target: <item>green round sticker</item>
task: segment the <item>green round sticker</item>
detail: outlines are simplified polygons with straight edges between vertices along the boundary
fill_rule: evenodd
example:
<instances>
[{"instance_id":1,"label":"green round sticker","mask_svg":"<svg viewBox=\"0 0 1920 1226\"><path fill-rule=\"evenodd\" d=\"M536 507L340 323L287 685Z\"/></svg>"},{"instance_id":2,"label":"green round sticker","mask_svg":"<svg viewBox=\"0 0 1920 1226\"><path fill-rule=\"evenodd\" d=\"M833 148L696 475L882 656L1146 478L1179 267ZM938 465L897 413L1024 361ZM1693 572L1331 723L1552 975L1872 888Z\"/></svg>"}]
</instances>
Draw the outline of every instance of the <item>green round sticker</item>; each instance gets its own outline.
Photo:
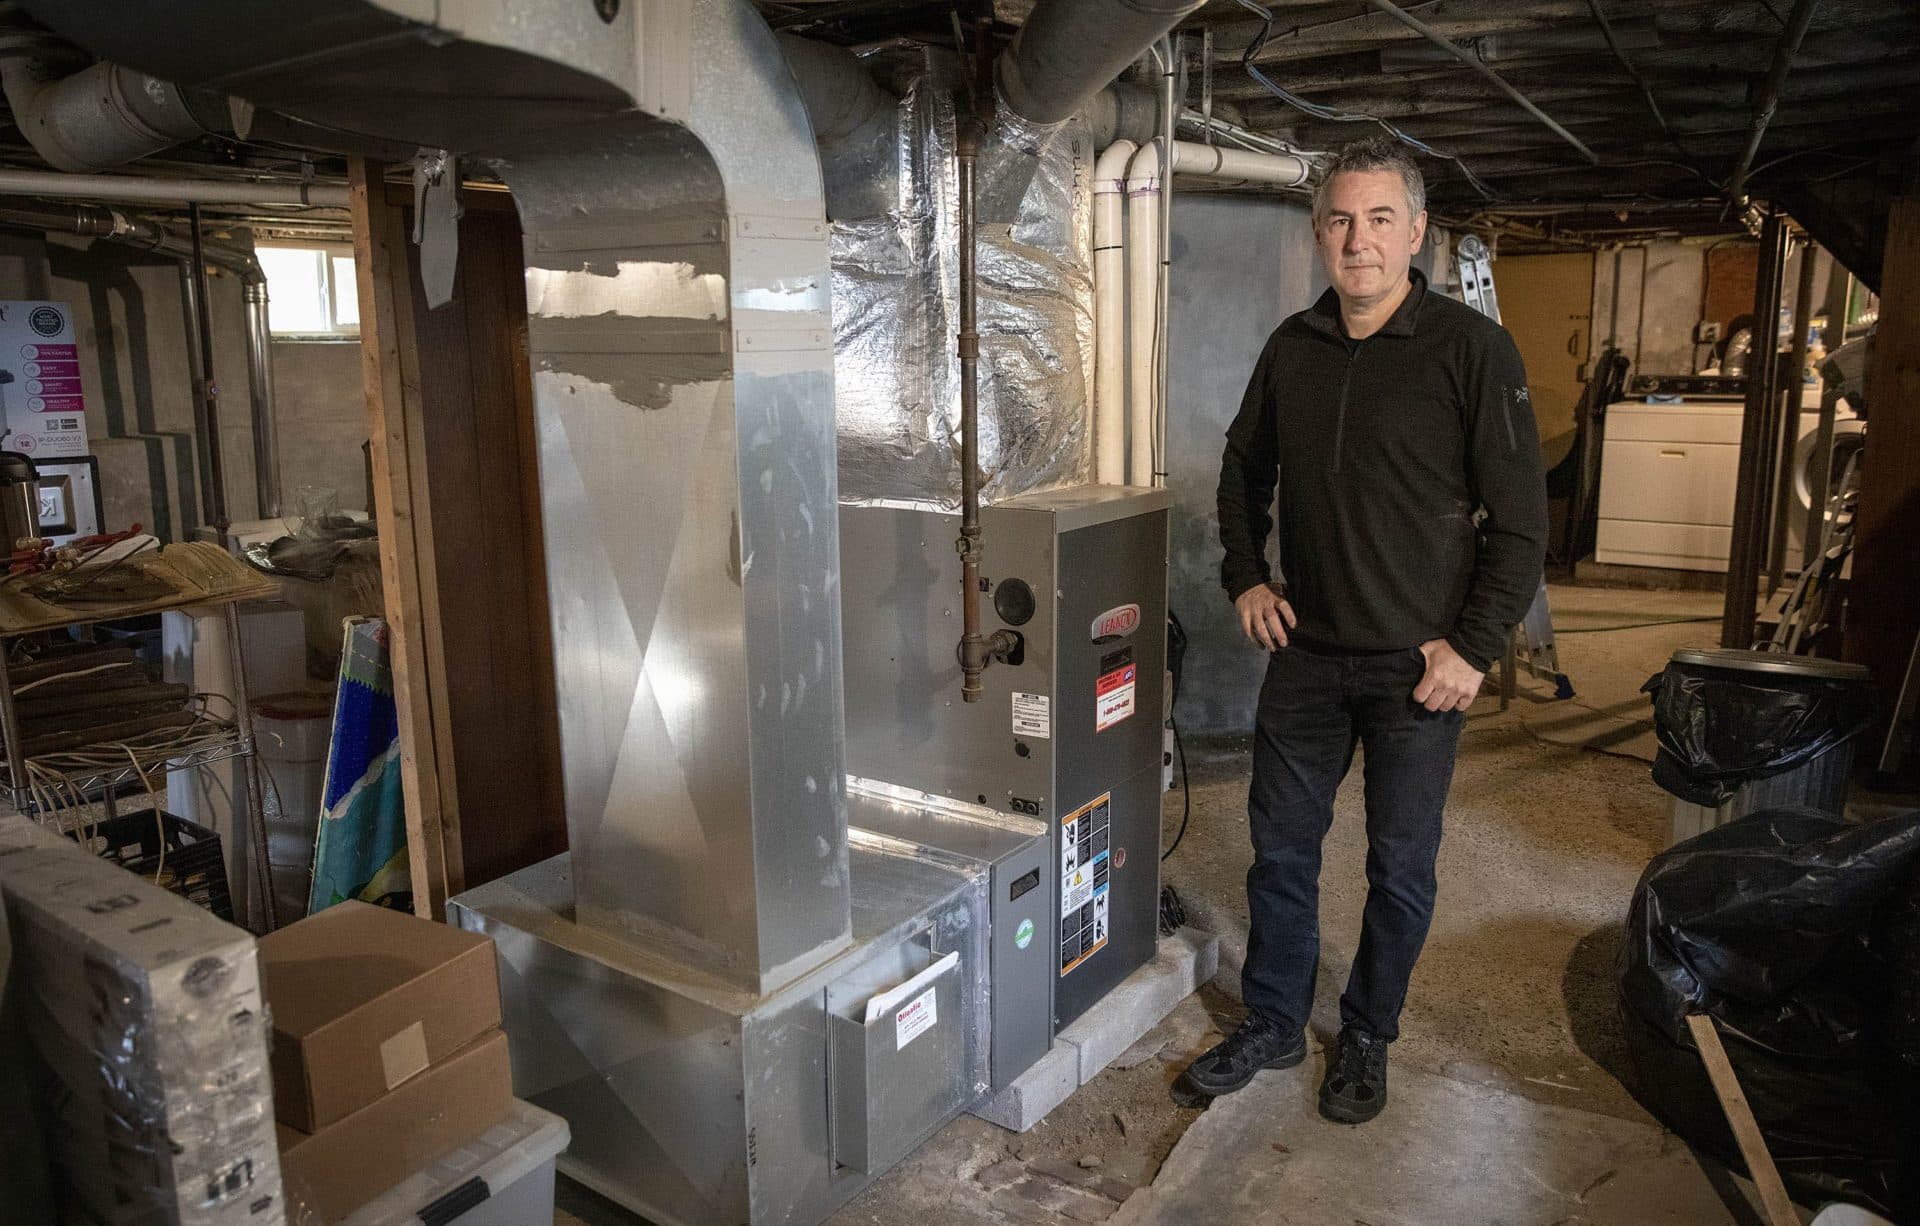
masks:
<instances>
[{"instance_id":1,"label":"green round sticker","mask_svg":"<svg viewBox=\"0 0 1920 1226\"><path fill-rule=\"evenodd\" d=\"M1031 942L1035 932L1035 925L1031 919L1023 919L1016 930L1015 943L1017 948L1025 950Z\"/></svg>"}]
</instances>

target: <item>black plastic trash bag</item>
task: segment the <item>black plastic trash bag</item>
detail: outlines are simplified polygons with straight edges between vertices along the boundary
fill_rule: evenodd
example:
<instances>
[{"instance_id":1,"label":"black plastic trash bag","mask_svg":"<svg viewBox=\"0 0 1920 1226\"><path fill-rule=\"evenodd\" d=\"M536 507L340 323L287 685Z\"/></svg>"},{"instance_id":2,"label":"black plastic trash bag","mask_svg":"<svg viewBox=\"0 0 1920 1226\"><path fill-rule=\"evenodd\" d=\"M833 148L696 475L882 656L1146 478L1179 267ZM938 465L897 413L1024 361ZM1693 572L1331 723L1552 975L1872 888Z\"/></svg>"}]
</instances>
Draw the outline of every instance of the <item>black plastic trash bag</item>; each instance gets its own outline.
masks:
<instances>
[{"instance_id":1,"label":"black plastic trash bag","mask_svg":"<svg viewBox=\"0 0 1920 1226\"><path fill-rule=\"evenodd\" d=\"M1920 1173L1911 1169L1917 1133L1914 1066L1901 1059L1902 1017L1887 942L1899 940L1905 904L1920 875L1920 812L1861 825L1807 808L1756 812L1687 840L1655 857L1636 887L1618 967L1622 1020L1636 1075L1635 1096L1675 1133L1737 1170L1745 1167L1687 1027L1687 1015L1705 1012L1717 1020L1729 1058L1788 1188L1802 1201L1848 1200L1904 1221L1920 1191Z\"/></svg>"},{"instance_id":2,"label":"black plastic trash bag","mask_svg":"<svg viewBox=\"0 0 1920 1226\"><path fill-rule=\"evenodd\" d=\"M1648 679L1641 692L1652 695L1659 748L1653 771L1656 783L1687 802L1716 808L1729 799L1741 784L1774 776L1810 761L1858 735L1873 722L1873 697L1864 676L1756 671L1760 666L1815 670L1825 662L1744 653L1682 652L1661 672ZM1734 668L1703 662L1711 657L1749 662L1751 667Z\"/></svg>"},{"instance_id":3,"label":"black plastic trash bag","mask_svg":"<svg viewBox=\"0 0 1920 1226\"><path fill-rule=\"evenodd\" d=\"M1920 1075L1920 869L1914 870L1896 893L1895 899L1882 910L1873 938L1872 950L1886 967L1888 1007L1882 1018L1882 1044L1914 1073Z\"/></svg>"}]
</instances>

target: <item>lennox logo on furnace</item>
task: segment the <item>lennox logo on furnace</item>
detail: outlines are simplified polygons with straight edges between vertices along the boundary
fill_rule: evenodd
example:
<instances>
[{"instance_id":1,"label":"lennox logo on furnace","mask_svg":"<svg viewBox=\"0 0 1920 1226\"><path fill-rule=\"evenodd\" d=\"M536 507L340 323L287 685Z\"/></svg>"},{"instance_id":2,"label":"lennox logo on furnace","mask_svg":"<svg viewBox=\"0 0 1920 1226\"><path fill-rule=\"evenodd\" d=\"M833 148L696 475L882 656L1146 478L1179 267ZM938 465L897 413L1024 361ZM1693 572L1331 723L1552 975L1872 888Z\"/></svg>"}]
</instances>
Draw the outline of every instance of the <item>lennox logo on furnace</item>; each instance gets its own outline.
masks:
<instances>
[{"instance_id":1,"label":"lennox logo on furnace","mask_svg":"<svg viewBox=\"0 0 1920 1226\"><path fill-rule=\"evenodd\" d=\"M1124 637L1138 628L1141 615L1139 604L1130 603L1107 610L1096 617L1091 624L1091 638L1097 644Z\"/></svg>"}]
</instances>

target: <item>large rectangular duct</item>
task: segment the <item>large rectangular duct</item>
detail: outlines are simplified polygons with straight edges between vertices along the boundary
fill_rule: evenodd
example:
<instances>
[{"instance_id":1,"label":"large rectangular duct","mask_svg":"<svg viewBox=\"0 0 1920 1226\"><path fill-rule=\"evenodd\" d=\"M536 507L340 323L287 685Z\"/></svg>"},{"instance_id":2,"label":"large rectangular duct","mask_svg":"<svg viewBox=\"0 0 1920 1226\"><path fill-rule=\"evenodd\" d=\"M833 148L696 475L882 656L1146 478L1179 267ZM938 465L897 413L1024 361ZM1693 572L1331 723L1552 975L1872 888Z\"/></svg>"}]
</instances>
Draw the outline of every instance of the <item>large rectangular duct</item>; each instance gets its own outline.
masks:
<instances>
[{"instance_id":1,"label":"large rectangular duct","mask_svg":"<svg viewBox=\"0 0 1920 1226\"><path fill-rule=\"evenodd\" d=\"M805 139L805 121L767 96L756 109L763 123L734 129L765 176L727 175L681 127L605 122L546 151L504 157L499 167L514 191L527 236L529 325L567 814L578 916L757 989L769 989L848 943L836 497L825 222L809 161L796 165L782 140ZM743 64L702 77L738 93L764 89L765 71Z\"/></svg>"},{"instance_id":2,"label":"large rectangular duct","mask_svg":"<svg viewBox=\"0 0 1920 1226\"><path fill-rule=\"evenodd\" d=\"M787 64L765 22L742 0L638 0L623 6L483 0L317 0L290 17L229 0L188 0L180 6L35 6L42 19L90 47L184 85L216 85L304 120L488 160L512 189L525 232L529 325L568 824L579 918L752 991L769 991L849 945L828 234L812 133ZM217 39L180 39L191 28L221 30Z\"/></svg>"}]
</instances>

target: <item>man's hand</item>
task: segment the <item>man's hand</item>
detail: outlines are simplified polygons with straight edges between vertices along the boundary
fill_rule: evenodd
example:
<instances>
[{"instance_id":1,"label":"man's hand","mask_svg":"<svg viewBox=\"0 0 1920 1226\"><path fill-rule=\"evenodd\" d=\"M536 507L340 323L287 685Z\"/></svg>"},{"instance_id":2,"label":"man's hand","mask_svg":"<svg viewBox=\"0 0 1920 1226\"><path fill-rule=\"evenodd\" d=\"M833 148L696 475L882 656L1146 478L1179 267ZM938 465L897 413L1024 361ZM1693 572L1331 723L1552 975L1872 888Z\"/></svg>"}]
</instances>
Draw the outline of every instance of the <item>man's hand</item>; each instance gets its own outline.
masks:
<instances>
[{"instance_id":1,"label":"man's hand","mask_svg":"<svg viewBox=\"0 0 1920 1226\"><path fill-rule=\"evenodd\" d=\"M1297 619L1290 605L1284 598L1279 587L1271 582L1253 587L1236 598L1234 603L1244 634L1255 644L1270 652L1288 646L1288 630L1296 625Z\"/></svg>"},{"instance_id":2,"label":"man's hand","mask_svg":"<svg viewBox=\"0 0 1920 1226\"><path fill-rule=\"evenodd\" d=\"M1420 649L1426 660L1426 671L1412 694L1413 700L1430 712L1464 711L1472 704L1486 675L1462 658L1443 637L1421 644Z\"/></svg>"}]
</instances>

